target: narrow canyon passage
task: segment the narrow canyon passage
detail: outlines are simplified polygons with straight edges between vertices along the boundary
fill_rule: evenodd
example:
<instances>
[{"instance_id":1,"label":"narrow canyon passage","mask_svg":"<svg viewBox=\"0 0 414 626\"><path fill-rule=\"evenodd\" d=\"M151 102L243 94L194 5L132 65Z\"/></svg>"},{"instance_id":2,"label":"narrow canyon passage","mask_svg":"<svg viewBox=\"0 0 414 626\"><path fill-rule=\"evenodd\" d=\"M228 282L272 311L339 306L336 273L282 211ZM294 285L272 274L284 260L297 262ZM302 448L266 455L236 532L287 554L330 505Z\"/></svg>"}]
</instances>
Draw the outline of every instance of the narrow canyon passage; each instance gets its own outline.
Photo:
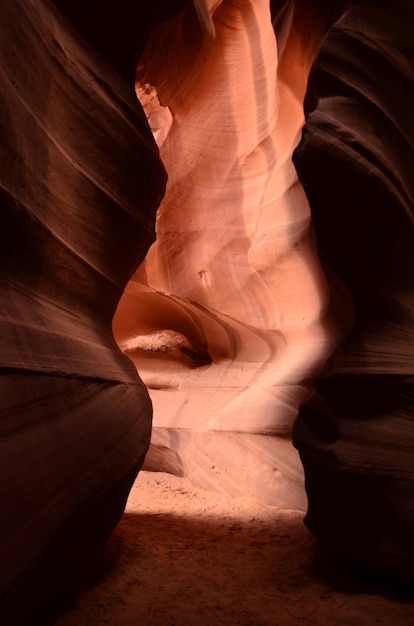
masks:
<instances>
[{"instance_id":1,"label":"narrow canyon passage","mask_svg":"<svg viewBox=\"0 0 414 626\"><path fill-rule=\"evenodd\" d=\"M0 496L0 626L25 626L40 609L34 626L169 625L375 624L412 625L414 600L406 585L361 579L363 569L414 583L414 281L414 132L413 117L414 4L408 0L222 0L155 0L148 2L82 0L3 0L0 45ZM352 575L320 560L316 544L334 559L353 565ZM83 580L84 588L70 600L66 594ZM52 616L49 605L65 597ZM140 106L134 90L148 96Z\"/></svg>"},{"instance_id":2,"label":"narrow canyon passage","mask_svg":"<svg viewBox=\"0 0 414 626\"><path fill-rule=\"evenodd\" d=\"M131 492L124 516L86 581L82 591L59 605L53 615L45 616L37 626L211 626L216 623L222 626L295 626L300 624L346 626L356 625L411 626L414 615L414 608L409 590L402 585L387 585L350 574L321 559L312 534L304 527L302 512L283 510L261 504L252 498L235 498L194 487L189 480L163 473L141 472Z\"/></svg>"}]
</instances>

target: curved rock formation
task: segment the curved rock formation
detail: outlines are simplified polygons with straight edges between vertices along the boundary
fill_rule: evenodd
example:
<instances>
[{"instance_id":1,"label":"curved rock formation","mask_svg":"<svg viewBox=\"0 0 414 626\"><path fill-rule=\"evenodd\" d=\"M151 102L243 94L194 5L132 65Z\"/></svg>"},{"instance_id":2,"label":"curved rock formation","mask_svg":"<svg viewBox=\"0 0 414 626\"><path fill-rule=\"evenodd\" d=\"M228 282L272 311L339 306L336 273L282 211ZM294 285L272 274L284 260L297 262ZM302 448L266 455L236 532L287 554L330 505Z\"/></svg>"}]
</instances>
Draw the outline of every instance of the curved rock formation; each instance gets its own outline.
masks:
<instances>
[{"instance_id":1,"label":"curved rock formation","mask_svg":"<svg viewBox=\"0 0 414 626\"><path fill-rule=\"evenodd\" d=\"M0 257L1 349L0 617L9 625L22 625L26 615L70 585L116 524L150 442L151 400L135 369L148 386L155 412L154 429L146 467L185 474L200 484L236 494L252 495L282 507L306 508L301 464L289 438L300 404L311 396L312 380L355 325L295 423L294 438L305 467L309 509L306 520L324 549L344 559L413 579L412 356L413 127L407 102L411 102L414 15L410 3L400 0L390 9L384 1L337 2L304 0L159 0L150 4L120 0L116 4L73 0L5 0L0 27L1 89ZM305 120L303 106L309 71L327 30L346 8L346 12L324 41L306 101L307 125L295 161L302 185L291 158ZM133 86L138 61L138 92L154 132L169 181ZM157 240L136 272L154 238L155 213L165 191L157 221Z\"/></svg>"},{"instance_id":2,"label":"curved rock formation","mask_svg":"<svg viewBox=\"0 0 414 626\"><path fill-rule=\"evenodd\" d=\"M317 257L308 204L291 159L304 121L303 104L309 70L332 13L322 3L302 2L272 3L272 13L268 0L208 2L210 13L188 9L158 31L146 48L140 62L137 91L153 129L169 177L165 196L157 215L157 240L122 298L114 320L115 335L147 384L154 406L154 429L146 467L184 474L197 483L235 494L250 494L277 506L305 509L302 468L289 438L299 405L309 394L309 379L327 359L349 324L349 315L333 316L329 308L329 290ZM194 50L194 32L199 45Z\"/></svg>"},{"instance_id":3,"label":"curved rock formation","mask_svg":"<svg viewBox=\"0 0 414 626\"><path fill-rule=\"evenodd\" d=\"M412 3L401 0L391 5L381 1L358 1L333 28L324 42L313 73L307 106L309 112L302 142L295 155L295 162L311 205L321 259L344 281L351 294L355 309L354 329L324 375L316 383L317 392L311 403L302 409L295 426L294 439L304 464L309 505L306 524L315 532L322 548L348 562L361 564L373 569L414 579L414 470L413 457L414 435L413 407L414 337L413 269L414 261L413 233L414 227L414 132L412 109L414 83L413 64L414 11Z\"/></svg>"},{"instance_id":4,"label":"curved rock formation","mask_svg":"<svg viewBox=\"0 0 414 626\"><path fill-rule=\"evenodd\" d=\"M149 443L151 423L151 402L130 361L121 353L112 336L111 320L122 290L154 238L154 217L165 187L165 173L145 117L135 98L133 81L128 85L120 73L84 42L49 2L13 0L3 3L0 30L1 137L0 314L1 333L0 370L1 427L0 540L0 619L3 624L22 624L26 615L77 579L83 567L107 537L121 516L129 489L141 465Z\"/></svg>"}]
</instances>

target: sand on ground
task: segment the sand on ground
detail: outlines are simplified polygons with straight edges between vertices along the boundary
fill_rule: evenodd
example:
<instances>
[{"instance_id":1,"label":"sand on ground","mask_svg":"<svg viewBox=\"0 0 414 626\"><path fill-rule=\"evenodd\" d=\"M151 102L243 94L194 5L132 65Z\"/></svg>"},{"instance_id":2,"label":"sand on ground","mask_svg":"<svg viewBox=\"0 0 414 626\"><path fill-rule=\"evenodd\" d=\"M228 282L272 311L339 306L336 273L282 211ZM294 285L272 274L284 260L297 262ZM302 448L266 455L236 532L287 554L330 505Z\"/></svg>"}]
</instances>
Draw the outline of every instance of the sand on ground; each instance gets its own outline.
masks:
<instances>
[{"instance_id":1,"label":"sand on ground","mask_svg":"<svg viewBox=\"0 0 414 626\"><path fill-rule=\"evenodd\" d=\"M352 577L337 566L321 560L314 538L303 524L303 513L270 507L249 498L236 498L194 487L188 479L161 473L141 472L132 489L124 515L82 589L59 605L53 615L45 619L45 624L56 626L288 626L305 624L346 626L355 625L412 626L414 622L414 598L408 589L398 585L389 586L364 579Z\"/></svg>"}]
</instances>

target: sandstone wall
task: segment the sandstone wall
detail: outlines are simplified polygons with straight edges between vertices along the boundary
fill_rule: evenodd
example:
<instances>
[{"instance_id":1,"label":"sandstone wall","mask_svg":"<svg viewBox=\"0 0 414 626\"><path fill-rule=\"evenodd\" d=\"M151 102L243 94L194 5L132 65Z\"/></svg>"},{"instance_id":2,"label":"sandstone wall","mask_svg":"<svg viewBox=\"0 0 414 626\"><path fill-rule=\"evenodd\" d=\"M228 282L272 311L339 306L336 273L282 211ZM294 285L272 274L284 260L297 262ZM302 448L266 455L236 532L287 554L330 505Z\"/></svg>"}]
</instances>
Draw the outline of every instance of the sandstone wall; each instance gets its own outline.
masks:
<instances>
[{"instance_id":1,"label":"sandstone wall","mask_svg":"<svg viewBox=\"0 0 414 626\"><path fill-rule=\"evenodd\" d=\"M80 573L113 529L123 511L128 492L141 465L149 443L152 410L149 396L130 361L122 354L112 336L111 320L124 287L154 238L155 211L164 191L165 175L151 133L131 87L81 39L49 3L15 0L2 3L0 47L1 68L0 275L0 417L1 472L0 491L0 619L3 624L21 624L25 614L79 580Z\"/></svg>"},{"instance_id":2,"label":"sandstone wall","mask_svg":"<svg viewBox=\"0 0 414 626\"><path fill-rule=\"evenodd\" d=\"M295 427L294 438L305 467L309 507L306 523L317 534L321 546L347 562L360 563L376 570L413 577L413 454L414 434L413 411L413 256L414 192L412 173L414 160L414 129L411 111L413 99L413 45L414 11L411 2L398 2L391 5L381 2L357 2L331 30L323 45L313 73L307 106L308 117L301 143L295 155L295 162L310 201L321 258L345 283L351 294L355 311L355 325L343 346L316 383L317 393L310 404L302 409Z\"/></svg>"}]
</instances>

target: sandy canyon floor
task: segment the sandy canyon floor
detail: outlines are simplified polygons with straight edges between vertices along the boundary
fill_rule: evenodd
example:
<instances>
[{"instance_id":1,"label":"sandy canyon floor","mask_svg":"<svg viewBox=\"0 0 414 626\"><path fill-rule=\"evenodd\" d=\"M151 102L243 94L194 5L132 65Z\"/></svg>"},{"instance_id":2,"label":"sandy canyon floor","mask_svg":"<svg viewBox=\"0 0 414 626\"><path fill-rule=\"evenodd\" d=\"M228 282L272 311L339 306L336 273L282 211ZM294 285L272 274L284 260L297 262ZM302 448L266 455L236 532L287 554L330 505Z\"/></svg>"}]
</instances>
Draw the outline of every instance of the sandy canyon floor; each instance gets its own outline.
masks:
<instances>
[{"instance_id":1,"label":"sandy canyon floor","mask_svg":"<svg viewBox=\"0 0 414 626\"><path fill-rule=\"evenodd\" d=\"M390 587L361 578L355 579L334 565L321 561L313 537L304 526L302 513L276 509L247 498L234 498L196 488L186 479L160 473L141 472L131 492L124 516L82 590L59 606L56 613L44 619L46 626L213 626L290 626L303 624L348 626L357 625L412 626L414 622L414 599L409 590L400 586Z\"/></svg>"}]
</instances>

